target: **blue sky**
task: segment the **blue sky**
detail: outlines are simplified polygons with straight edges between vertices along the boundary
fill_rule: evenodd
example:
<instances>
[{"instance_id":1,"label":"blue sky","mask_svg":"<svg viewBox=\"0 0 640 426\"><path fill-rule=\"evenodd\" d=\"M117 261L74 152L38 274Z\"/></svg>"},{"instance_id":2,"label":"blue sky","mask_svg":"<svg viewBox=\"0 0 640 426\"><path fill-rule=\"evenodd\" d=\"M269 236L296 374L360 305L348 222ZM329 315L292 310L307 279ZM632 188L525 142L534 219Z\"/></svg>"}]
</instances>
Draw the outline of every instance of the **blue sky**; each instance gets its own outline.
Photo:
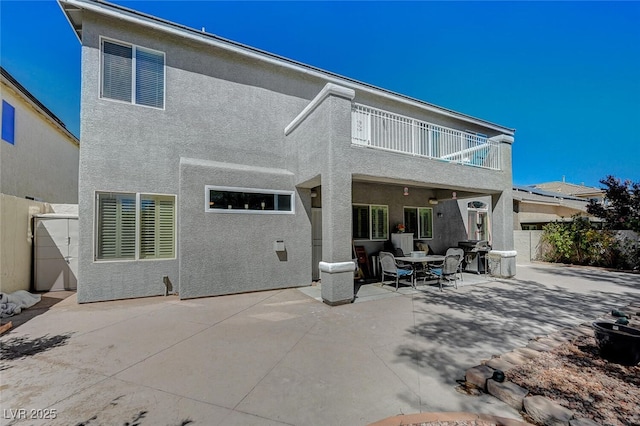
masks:
<instances>
[{"instance_id":1,"label":"blue sky","mask_svg":"<svg viewBox=\"0 0 640 426\"><path fill-rule=\"evenodd\" d=\"M599 186L599 180L610 174L625 179L640 180L640 2L234 2L200 1L119 1L115 3L214 34L457 111L517 129L513 151L514 184L529 184L555 180ZM0 0L1 37L0 48L2 66L66 123L71 132L79 135L80 45L55 1Z\"/></svg>"}]
</instances>

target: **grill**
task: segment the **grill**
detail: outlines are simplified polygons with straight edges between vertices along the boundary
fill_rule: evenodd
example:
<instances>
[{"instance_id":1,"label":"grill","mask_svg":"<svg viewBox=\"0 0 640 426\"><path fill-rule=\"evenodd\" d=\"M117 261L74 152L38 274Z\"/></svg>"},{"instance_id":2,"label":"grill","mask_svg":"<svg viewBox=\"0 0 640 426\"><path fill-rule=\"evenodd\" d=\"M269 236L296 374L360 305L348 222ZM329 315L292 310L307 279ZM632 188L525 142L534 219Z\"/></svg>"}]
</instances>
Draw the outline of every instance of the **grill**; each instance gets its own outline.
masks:
<instances>
[{"instance_id":1,"label":"grill","mask_svg":"<svg viewBox=\"0 0 640 426\"><path fill-rule=\"evenodd\" d=\"M491 249L491 247L486 240L468 240L464 241L459 241L458 246L464 250L464 270L470 272L474 272L478 274L485 274L487 269L486 256Z\"/></svg>"}]
</instances>

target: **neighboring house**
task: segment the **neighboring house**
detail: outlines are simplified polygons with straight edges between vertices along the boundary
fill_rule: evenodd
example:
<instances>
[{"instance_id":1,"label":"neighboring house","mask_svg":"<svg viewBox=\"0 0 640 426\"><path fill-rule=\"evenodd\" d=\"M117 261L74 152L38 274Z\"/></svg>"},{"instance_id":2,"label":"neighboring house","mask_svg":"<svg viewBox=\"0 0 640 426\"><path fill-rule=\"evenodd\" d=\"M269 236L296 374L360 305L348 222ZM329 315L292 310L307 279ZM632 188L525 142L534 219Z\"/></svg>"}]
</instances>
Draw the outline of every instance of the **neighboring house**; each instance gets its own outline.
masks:
<instances>
[{"instance_id":1,"label":"neighboring house","mask_svg":"<svg viewBox=\"0 0 640 426\"><path fill-rule=\"evenodd\" d=\"M600 220L588 214L586 208L589 201L575 196L565 195L560 193L536 188L532 186L513 186L514 214L514 230L542 230L543 226L551 222L572 220L572 216L578 214L584 216L589 216L592 221L599 222Z\"/></svg>"},{"instance_id":2,"label":"neighboring house","mask_svg":"<svg viewBox=\"0 0 640 426\"><path fill-rule=\"evenodd\" d=\"M429 243L437 252L475 235L488 236L494 249L513 250L513 217L511 151L515 130L427 103L112 4L86 0L58 0L82 45L82 141L79 201L81 240L77 299L81 302L158 295L171 286L185 298L308 285L318 264L324 302L335 306L353 299L353 245L365 245L370 251L381 249L398 223L405 223L417 240Z\"/></svg>"},{"instance_id":3,"label":"neighboring house","mask_svg":"<svg viewBox=\"0 0 640 426\"><path fill-rule=\"evenodd\" d=\"M51 213L53 209L50 203L78 203L79 142L77 138L67 130L63 122L57 117L23 86L6 70L0 67L2 104L1 109L0 174L0 291L5 293L32 289L33 217L38 214ZM47 256L59 255L62 264L72 263L68 252L63 256L55 247ZM50 279L54 282L59 274L52 272ZM64 244L68 244L68 238L63 238ZM41 262L41 266L50 260Z\"/></svg>"},{"instance_id":4,"label":"neighboring house","mask_svg":"<svg viewBox=\"0 0 640 426\"><path fill-rule=\"evenodd\" d=\"M2 89L2 143L0 143L0 192L9 195L53 203L78 203L78 195L79 140L67 130L63 122L57 117L3 68L0 68Z\"/></svg>"},{"instance_id":5,"label":"neighboring house","mask_svg":"<svg viewBox=\"0 0 640 426\"><path fill-rule=\"evenodd\" d=\"M599 188L586 186L582 184L574 184L565 182L563 177L563 181L556 181L530 185L532 187L542 190L561 194L586 200L587 202L592 199L601 203L605 201L605 191Z\"/></svg>"}]
</instances>

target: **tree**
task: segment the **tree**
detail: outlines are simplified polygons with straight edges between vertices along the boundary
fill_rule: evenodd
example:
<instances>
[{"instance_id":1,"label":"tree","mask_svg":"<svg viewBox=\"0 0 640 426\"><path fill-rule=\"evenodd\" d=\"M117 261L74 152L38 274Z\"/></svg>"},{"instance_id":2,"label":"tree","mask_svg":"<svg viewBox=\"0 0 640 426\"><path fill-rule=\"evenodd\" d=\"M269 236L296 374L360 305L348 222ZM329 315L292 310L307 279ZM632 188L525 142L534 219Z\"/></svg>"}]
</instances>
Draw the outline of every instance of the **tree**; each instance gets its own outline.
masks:
<instances>
[{"instance_id":1,"label":"tree","mask_svg":"<svg viewBox=\"0 0 640 426\"><path fill-rule=\"evenodd\" d=\"M623 181L610 175L599 182L604 186L607 203L601 204L591 199L587 207L587 212L605 221L604 225L607 229L618 230L632 230L636 232L640 232L640 182L634 182L627 180Z\"/></svg>"}]
</instances>

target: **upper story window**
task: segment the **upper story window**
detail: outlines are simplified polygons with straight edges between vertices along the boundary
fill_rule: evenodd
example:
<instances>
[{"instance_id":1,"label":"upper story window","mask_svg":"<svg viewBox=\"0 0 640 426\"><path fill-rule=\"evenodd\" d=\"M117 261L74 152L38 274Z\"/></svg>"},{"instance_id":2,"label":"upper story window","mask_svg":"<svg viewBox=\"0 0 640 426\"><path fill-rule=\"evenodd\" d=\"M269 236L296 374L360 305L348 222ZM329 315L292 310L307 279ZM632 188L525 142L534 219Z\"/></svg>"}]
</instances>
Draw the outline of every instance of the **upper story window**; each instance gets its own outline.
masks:
<instances>
[{"instance_id":1,"label":"upper story window","mask_svg":"<svg viewBox=\"0 0 640 426\"><path fill-rule=\"evenodd\" d=\"M205 186L206 198L206 211L224 213L248 213L271 214L291 214L295 213L295 203L293 191L274 190L247 188Z\"/></svg>"},{"instance_id":2,"label":"upper story window","mask_svg":"<svg viewBox=\"0 0 640 426\"><path fill-rule=\"evenodd\" d=\"M1 131L2 139L11 144L15 144L15 109L12 105L7 102L3 100L2 103L2 129Z\"/></svg>"},{"instance_id":3,"label":"upper story window","mask_svg":"<svg viewBox=\"0 0 640 426\"><path fill-rule=\"evenodd\" d=\"M163 109L164 107L165 71L165 53L151 50L134 45L108 40L102 40L101 87L101 97L111 99Z\"/></svg>"}]
</instances>

